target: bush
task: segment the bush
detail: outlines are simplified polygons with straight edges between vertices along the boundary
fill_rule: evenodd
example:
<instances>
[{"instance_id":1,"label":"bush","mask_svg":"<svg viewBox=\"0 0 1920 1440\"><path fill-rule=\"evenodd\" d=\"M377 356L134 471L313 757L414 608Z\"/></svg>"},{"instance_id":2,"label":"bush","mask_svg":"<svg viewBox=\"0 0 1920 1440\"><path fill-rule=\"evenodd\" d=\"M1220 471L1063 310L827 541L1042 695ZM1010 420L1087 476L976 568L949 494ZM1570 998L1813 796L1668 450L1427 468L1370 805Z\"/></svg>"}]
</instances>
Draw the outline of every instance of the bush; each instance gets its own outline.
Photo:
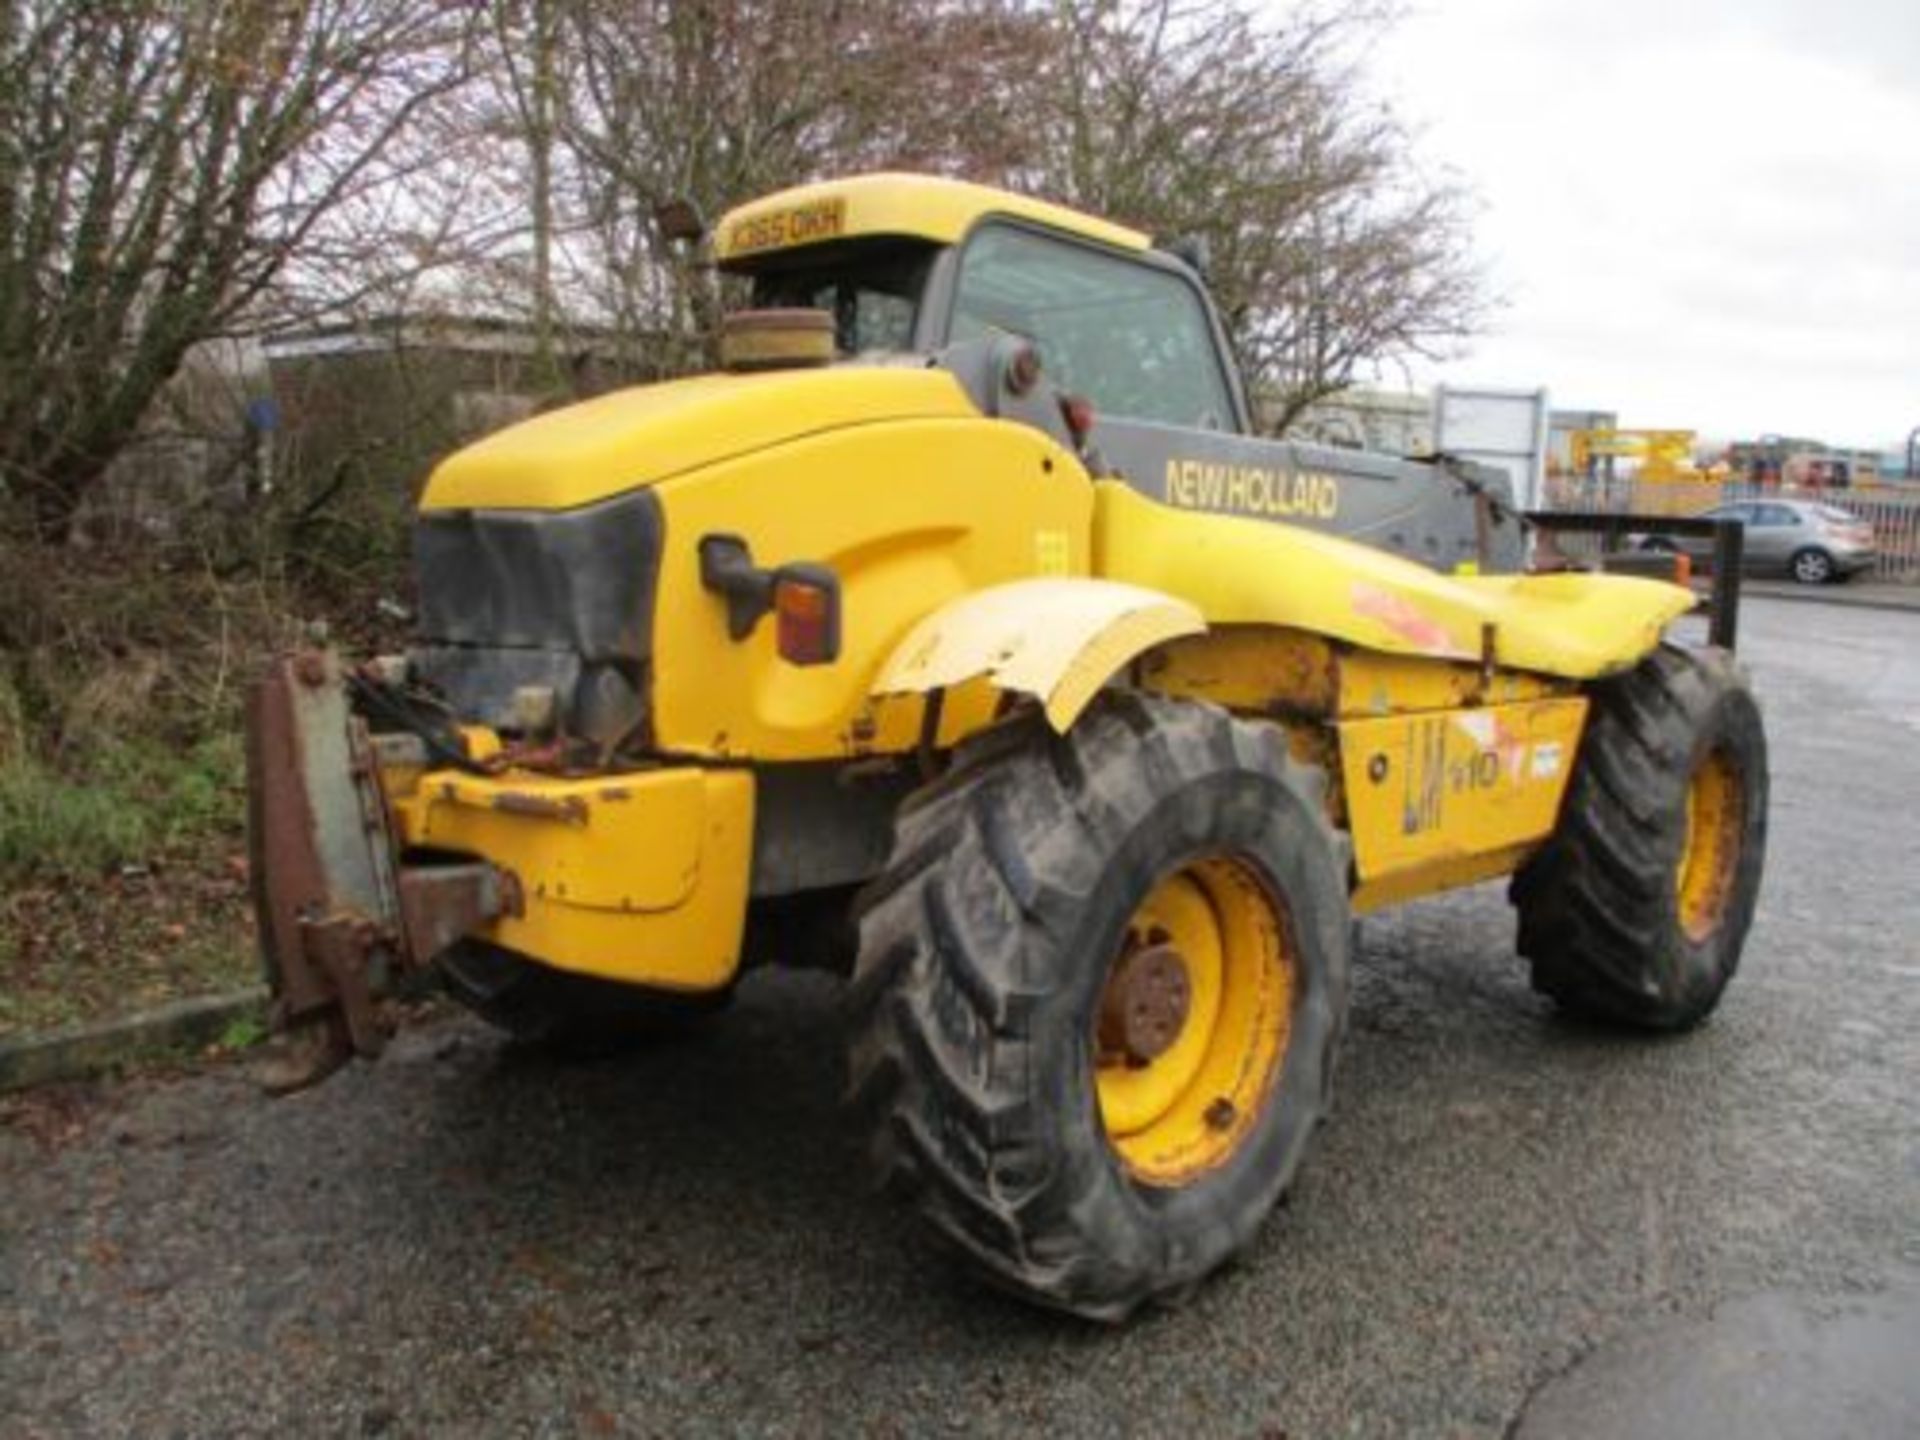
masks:
<instances>
[{"instance_id":1,"label":"bush","mask_svg":"<svg viewBox=\"0 0 1920 1440\"><path fill-rule=\"evenodd\" d=\"M144 858L151 848L152 822L147 811L130 807L110 788L69 781L24 756L0 768L0 876L9 881L48 880L76 874L94 874Z\"/></svg>"},{"instance_id":2,"label":"bush","mask_svg":"<svg viewBox=\"0 0 1920 1440\"><path fill-rule=\"evenodd\" d=\"M27 753L28 739L24 710L17 687L5 670L0 669L0 769L13 764Z\"/></svg>"},{"instance_id":3,"label":"bush","mask_svg":"<svg viewBox=\"0 0 1920 1440\"><path fill-rule=\"evenodd\" d=\"M186 848L214 843L238 833L242 806L240 746L237 737L227 733L204 740L183 752L171 752L149 742L117 742L102 746L81 775L66 775L24 754L0 765L0 879L9 882L45 881L101 874L126 865L149 863Z\"/></svg>"}]
</instances>

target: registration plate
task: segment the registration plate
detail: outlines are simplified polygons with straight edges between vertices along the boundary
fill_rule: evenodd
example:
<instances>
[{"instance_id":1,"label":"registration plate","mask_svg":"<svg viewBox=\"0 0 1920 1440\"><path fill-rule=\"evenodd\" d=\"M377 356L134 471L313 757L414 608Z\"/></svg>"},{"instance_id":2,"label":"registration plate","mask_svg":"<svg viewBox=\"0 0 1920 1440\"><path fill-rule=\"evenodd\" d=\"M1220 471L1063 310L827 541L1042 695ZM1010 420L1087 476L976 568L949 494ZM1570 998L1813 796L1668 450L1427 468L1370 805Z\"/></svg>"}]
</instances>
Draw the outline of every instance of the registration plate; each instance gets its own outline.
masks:
<instances>
[{"instance_id":1,"label":"registration plate","mask_svg":"<svg viewBox=\"0 0 1920 1440\"><path fill-rule=\"evenodd\" d=\"M768 213L744 217L733 224L728 236L728 253L738 254L826 241L842 236L845 228L845 201L840 198L833 198Z\"/></svg>"}]
</instances>

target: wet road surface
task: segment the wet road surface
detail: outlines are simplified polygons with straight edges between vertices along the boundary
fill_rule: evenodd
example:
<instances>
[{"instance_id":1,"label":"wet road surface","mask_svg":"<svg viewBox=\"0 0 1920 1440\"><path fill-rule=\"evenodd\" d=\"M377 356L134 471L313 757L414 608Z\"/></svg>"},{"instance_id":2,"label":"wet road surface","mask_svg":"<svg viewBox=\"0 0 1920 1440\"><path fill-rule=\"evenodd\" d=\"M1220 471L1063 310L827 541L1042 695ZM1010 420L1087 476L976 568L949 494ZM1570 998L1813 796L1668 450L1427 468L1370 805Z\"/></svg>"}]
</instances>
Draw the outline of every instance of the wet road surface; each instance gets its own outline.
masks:
<instances>
[{"instance_id":1,"label":"wet road surface","mask_svg":"<svg viewBox=\"0 0 1920 1440\"><path fill-rule=\"evenodd\" d=\"M1176 1433L1263 1436L1560 1434L1599 1397L1670 1396L1671 1433L1714 1433L1732 1411L1689 1410L1700 1376L1803 1373L1828 1379L1839 1418L1857 1401L1919 1432L1920 1115L1920 617L1752 600L1743 638L1773 733L1775 813L1768 879L1743 971L1714 1020L1694 1035L1651 1043L1567 1024L1528 990L1502 891L1491 886L1366 921L1337 1108L1295 1192L1246 1259L1181 1310L1110 1332L1034 1313L976 1289L921 1243L904 1214L856 1185L854 1144L837 1123L836 985L822 976L755 976L736 1008L694 1037L644 1054L569 1068L516 1053L465 1019L407 1034L390 1057L286 1102L263 1100L236 1070L44 1095L0 1132L0 1435L19 1435Z\"/></svg>"}]
</instances>

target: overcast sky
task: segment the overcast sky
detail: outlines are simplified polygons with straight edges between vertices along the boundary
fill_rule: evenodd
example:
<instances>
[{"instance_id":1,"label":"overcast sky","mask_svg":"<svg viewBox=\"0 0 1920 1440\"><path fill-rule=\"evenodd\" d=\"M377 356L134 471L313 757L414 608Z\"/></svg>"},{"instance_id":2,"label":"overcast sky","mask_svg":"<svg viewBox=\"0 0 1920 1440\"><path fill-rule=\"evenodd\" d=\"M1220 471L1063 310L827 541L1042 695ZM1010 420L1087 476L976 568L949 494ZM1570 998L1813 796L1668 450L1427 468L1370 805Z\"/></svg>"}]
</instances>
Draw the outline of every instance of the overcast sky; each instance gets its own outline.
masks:
<instances>
[{"instance_id":1,"label":"overcast sky","mask_svg":"<svg viewBox=\"0 0 1920 1440\"><path fill-rule=\"evenodd\" d=\"M1890 446L1920 422L1920 0L1411 0L1413 11L1369 61L1374 85L1416 130L1425 166L1457 172L1480 196L1479 246L1503 305L1484 336L1440 373L1453 380L1549 387L1555 407L1618 410L1623 425L1691 427L1719 440L1768 432L1815 436L1836 444Z\"/></svg>"}]
</instances>

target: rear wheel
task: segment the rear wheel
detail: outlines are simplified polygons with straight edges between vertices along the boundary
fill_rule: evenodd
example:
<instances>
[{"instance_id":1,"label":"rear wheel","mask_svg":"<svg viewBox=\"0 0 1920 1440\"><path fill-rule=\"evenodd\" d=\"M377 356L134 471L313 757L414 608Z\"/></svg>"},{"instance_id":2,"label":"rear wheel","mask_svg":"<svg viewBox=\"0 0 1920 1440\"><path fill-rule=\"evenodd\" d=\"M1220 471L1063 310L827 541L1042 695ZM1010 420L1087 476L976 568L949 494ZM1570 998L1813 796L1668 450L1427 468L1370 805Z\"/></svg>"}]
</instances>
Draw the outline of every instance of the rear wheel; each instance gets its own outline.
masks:
<instances>
[{"instance_id":1,"label":"rear wheel","mask_svg":"<svg viewBox=\"0 0 1920 1440\"><path fill-rule=\"evenodd\" d=\"M1574 1013L1642 1028L1674 1030L1690 1027L1711 1013L1735 972L1753 913L1764 861L1768 791L1766 743L1757 707L1740 669L1727 653L1663 647L1633 671L1594 686L1587 729L1559 828L1539 854L1517 873L1510 890L1519 912L1519 950L1532 962L1534 986Z\"/></svg>"},{"instance_id":2,"label":"rear wheel","mask_svg":"<svg viewBox=\"0 0 1920 1440\"><path fill-rule=\"evenodd\" d=\"M673 995L551 968L498 945L467 938L442 953L437 963L446 991L480 1017L521 1042L562 1053L587 1056L614 1052L631 1044L675 1033L726 1005L727 992L696 996Z\"/></svg>"},{"instance_id":3,"label":"rear wheel","mask_svg":"<svg viewBox=\"0 0 1920 1440\"><path fill-rule=\"evenodd\" d=\"M925 1218L997 1284L1049 1306L1116 1321L1147 1300L1176 1298L1245 1245L1291 1179L1324 1108L1346 998L1348 929L1344 853L1321 808L1321 775L1289 758L1283 733L1203 706L1119 695L1102 702L1067 737L1052 736L1036 718L1009 723L963 749L952 772L903 811L892 861L865 901L853 1002L852 1097L870 1124L879 1172L914 1197Z\"/></svg>"},{"instance_id":4,"label":"rear wheel","mask_svg":"<svg viewBox=\"0 0 1920 1440\"><path fill-rule=\"evenodd\" d=\"M1810 547L1797 552L1790 561L1790 573L1797 582L1812 585L1826 584L1834 579L1835 567L1831 557L1824 551Z\"/></svg>"}]
</instances>

